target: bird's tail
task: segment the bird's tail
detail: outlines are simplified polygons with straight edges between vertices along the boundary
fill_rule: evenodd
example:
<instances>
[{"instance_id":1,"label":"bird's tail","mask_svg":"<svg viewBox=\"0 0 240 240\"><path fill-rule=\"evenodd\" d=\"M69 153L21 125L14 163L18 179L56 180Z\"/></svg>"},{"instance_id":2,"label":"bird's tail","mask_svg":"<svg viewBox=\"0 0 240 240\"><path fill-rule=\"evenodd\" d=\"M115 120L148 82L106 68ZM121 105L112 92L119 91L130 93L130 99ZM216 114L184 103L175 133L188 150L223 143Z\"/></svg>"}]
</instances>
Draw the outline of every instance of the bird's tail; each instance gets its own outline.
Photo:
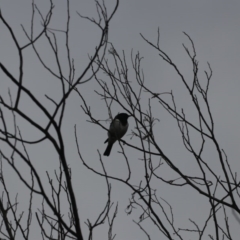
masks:
<instances>
[{"instance_id":1,"label":"bird's tail","mask_svg":"<svg viewBox=\"0 0 240 240\"><path fill-rule=\"evenodd\" d=\"M104 156L109 156L113 145L113 143L109 142L107 147L104 153Z\"/></svg>"}]
</instances>

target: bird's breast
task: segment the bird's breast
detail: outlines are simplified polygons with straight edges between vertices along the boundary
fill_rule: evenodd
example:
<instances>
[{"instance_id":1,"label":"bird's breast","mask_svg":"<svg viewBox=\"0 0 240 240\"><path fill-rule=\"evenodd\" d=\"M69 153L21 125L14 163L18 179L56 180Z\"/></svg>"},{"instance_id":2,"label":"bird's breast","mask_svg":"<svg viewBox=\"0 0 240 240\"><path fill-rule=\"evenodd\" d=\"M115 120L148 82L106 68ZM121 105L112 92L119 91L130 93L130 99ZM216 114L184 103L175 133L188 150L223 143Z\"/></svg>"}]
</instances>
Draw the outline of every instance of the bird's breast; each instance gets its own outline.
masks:
<instances>
[{"instance_id":1,"label":"bird's breast","mask_svg":"<svg viewBox=\"0 0 240 240\"><path fill-rule=\"evenodd\" d=\"M128 122L126 125L122 125L120 121L117 119L113 121L110 127L109 133L109 137L118 139L122 138L127 131L128 127Z\"/></svg>"}]
</instances>

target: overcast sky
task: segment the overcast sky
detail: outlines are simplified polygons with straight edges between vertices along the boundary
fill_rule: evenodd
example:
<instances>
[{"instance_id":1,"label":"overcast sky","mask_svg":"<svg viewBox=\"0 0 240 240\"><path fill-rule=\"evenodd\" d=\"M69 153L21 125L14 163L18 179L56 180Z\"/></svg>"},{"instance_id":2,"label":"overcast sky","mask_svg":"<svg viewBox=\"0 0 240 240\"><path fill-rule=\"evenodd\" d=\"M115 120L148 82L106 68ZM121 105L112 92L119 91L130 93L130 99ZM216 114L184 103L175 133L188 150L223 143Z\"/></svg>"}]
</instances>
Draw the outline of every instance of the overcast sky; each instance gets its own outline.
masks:
<instances>
[{"instance_id":1,"label":"overcast sky","mask_svg":"<svg viewBox=\"0 0 240 240\"><path fill-rule=\"evenodd\" d=\"M207 69L207 61L211 64L213 72L213 78L210 86L209 99L215 123L216 135L222 148L227 152L230 163L237 172L240 168L240 150L239 146L240 138L240 113L239 109L240 97L239 91L240 87L240 50L239 46L240 38L239 26L240 22L240 1L236 0L225 1L217 0L120 0L119 8L109 26L109 40L120 53L123 49L130 65L131 48L135 53L139 52L144 58L142 67L144 71L147 85L157 92L173 91L180 107L188 106L186 110L192 120L190 99L183 88L179 78L167 64L163 62L156 52L140 37L140 33L153 42L157 41L157 29L160 28L160 46L172 59L187 78L192 80L191 63L183 49L182 42L190 48L190 44L183 32L189 34L194 41L199 62L200 76L204 77L203 71ZM78 204L84 236L88 233L87 228L84 224L87 218L94 220L106 201L106 187L105 180L95 175L84 168L78 157L74 137L74 124L77 124L80 148L85 159L93 168L100 169L97 149L103 154L105 147L104 142L108 134L99 127L86 122L88 118L81 109L81 101L74 93L68 100L63 130L69 164L72 169L73 183ZM77 11L86 16L97 17L94 0L70 0L71 10L70 42L72 56L75 60L76 74L80 74L82 69L86 66L89 54L93 54L95 47L99 40L100 32L94 25L85 20L78 18ZM208 205L208 201L192 191L182 188L176 189L160 183L159 194L174 207L177 227L186 228L190 226L189 217L198 220L200 225L207 213L203 208ZM191 160L182 146L180 134L176 130L176 125L162 109L154 109L154 114L161 120L155 129L157 138L165 152L171 156L175 164L184 171L191 173L194 169ZM45 93L57 100L61 95L59 83L42 68L30 47L25 53L24 72L24 84L40 99L48 104L51 110L51 103L43 97ZM113 201L119 201L119 209L114 231L117 235L115 240L126 239L147 239L132 221L134 217L138 218L141 212L137 212L127 217L125 211L131 191L121 184L113 182ZM31 0L1 0L0 6L4 16L13 29L21 45L27 42L20 24L24 25L29 33L31 16ZM28 150L34 164L43 177L46 171L53 172L58 166L58 156L47 143L40 146L30 146ZM18 71L18 56L10 37L4 26L0 23L0 59L17 77ZM92 81L82 86L80 90L86 98L94 116L98 119L108 119L107 108L94 91L100 88ZM121 162L121 156L118 152L120 148L115 143L110 158L103 158L110 175L125 176L126 172L125 163ZM55 6L51 27L57 29L64 29L66 21L66 4L64 0L54 0ZM13 197L18 191L23 208L28 206L24 201L24 196L29 192L19 183L15 182L19 179L12 174L8 182ZM44 123L45 119L41 115L27 99L23 99L20 106L38 121ZM39 49L49 67L56 67L51 61L51 56L46 42L40 40ZM39 134L19 119L19 124L25 137L29 139L36 139ZM7 89L12 86L1 71L1 85L0 92L7 100ZM135 150L125 147L134 170L139 168ZM219 169L215 154L210 145L206 151L206 155L209 159L209 163ZM49 4L48 0L34 0L41 11L46 14ZM237 239L239 235L239 228L233 220L233 239ZM159 239L158 231L151 226L152 239ZM36 18L35 28L36 32L41 28L40 19ZM110 11L114 8L113 0L105 2ZM123 110L119 107L112 109L113 116ZM134 128L134 120L129 120L129 131ZM102 237L106 233L103 228L98 230ZM59 33L59 42L63 45L63 36ZM6 174L12 172L6 166ZM130 141L129 137L125 135L124 140ZM41 201L36 196L36 205ZM62 52L62 60L66 56ZM12 88L13 94L16 89Z\"/></svg>"}]
</instances>

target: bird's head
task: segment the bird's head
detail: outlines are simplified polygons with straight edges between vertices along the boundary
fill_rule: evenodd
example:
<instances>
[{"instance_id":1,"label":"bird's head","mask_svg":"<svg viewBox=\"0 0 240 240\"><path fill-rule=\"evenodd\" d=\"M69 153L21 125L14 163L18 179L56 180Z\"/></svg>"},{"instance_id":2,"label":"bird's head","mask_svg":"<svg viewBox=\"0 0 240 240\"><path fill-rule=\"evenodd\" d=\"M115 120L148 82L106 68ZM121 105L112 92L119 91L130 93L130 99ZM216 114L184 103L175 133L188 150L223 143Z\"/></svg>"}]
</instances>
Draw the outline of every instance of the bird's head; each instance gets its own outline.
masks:
<instances>
[{"instance_id":1,"label":"bird's head","mask_svg":"<svg viewBox=\"0 0 240 240\"><path fill-rule=\"evenodd\" d=\"M128 118L132 116L130 115L129 115L126 113L120 113L117 115L116 116L114 119L118 119L123 123L127 123Z\"/></svg>"}]
</instances>

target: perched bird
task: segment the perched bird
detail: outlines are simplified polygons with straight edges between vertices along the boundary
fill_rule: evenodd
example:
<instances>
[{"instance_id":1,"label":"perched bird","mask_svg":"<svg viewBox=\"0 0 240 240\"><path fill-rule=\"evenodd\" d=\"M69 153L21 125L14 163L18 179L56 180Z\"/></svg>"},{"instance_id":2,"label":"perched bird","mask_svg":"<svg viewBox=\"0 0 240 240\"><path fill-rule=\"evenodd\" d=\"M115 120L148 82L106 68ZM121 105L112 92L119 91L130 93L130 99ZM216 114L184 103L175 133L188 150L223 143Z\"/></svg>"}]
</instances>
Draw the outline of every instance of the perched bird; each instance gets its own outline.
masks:
<instances>
[{"instance_id":1,"label":"perched bird","mask_svg":"<svg viewBox=\"0 0 240 240\"><path fill-rule=\"evenodd\" d=\"M104 143L108 142L108 145L104 153L104 156L109 156L113 145L115 142L123 137L127 131L128 127L128 123L127 119L131 116L125 113L121 113L117 115L116 116L111 123L110 126L108 133L108 138Z\"/></svg>"}]
</instances>

